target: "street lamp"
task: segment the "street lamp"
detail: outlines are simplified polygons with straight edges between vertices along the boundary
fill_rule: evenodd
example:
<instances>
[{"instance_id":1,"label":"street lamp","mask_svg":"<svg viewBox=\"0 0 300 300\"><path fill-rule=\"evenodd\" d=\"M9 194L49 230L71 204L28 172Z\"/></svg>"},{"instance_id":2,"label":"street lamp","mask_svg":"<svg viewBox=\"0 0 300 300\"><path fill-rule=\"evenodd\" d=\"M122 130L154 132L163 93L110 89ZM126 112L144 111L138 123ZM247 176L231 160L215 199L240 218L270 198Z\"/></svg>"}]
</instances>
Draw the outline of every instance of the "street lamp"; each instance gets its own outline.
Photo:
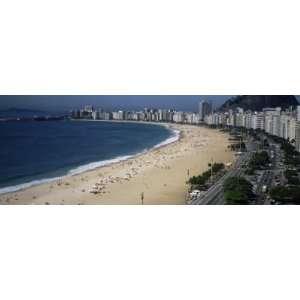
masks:
<instances>
[{"instance_id":1,"label":"street lamp","mask_svg":"<svg viewBox=\"0 0 300 300\"><path fill-rule=\"evenodd\" d=\"M211 169L211 184L213 181L213 158L211 158L211 163L208 164L208 165Z\"/></svg>"}]
</instances>

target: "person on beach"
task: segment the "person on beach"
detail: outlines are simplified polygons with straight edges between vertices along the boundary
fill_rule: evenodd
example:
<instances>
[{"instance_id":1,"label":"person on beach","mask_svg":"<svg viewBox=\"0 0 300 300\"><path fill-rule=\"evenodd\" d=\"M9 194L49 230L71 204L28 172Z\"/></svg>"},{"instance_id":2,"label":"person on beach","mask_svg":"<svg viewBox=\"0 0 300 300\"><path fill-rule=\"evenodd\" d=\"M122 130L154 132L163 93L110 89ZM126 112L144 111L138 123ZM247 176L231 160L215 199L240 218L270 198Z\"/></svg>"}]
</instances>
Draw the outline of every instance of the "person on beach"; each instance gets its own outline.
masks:
<instances>
[{"instance_id":1,"label":"person on beach","mask_svg":"<svg viewBox=\"0 0 300 300\"><path fill-rule=\"evenodd\" d=\"M141 195L141 203L143 206L144 202L144 192L142 192Z\"/></svg>"}]
</instances>

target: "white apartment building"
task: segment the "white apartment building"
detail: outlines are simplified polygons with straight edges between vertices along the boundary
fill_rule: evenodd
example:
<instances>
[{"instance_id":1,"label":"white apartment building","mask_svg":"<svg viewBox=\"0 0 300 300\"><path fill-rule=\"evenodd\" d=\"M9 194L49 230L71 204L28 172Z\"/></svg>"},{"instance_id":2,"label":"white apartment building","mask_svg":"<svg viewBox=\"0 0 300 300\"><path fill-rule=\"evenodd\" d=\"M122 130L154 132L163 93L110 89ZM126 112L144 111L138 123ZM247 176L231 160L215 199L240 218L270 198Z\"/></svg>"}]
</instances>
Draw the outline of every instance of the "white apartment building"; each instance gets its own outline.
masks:
<instances>
[{"instance_id":1,"label":"white apartment building","mask_svg":"<svg viewBox=\"0 0 300 300\"><path fill-rule=\"evenodd\" d=\"M295 142L296 140L295 145L296 151L300 152L300 121L296 121L295 132Z\"/></svg>"},{"instance_id":2,"label":"white apartment building","mask_svg":"<svg viewBox=\"0 0 300 300\"><path fill-rule=\"evenodd\" d=\"M184 113L182 112L175 112L173 116L173 121L176 123L183 123L184 121Z\"/></svg>"},{"instance_id":3,"label":"white apartment building","mask_svg":"<svg viewBox=\"0 0 300 300\"><path fill-rule=\"evenodd\" d=\"M185 113L185 118L187 123L190 124L199 124L200 122L200 115L195 113Z\"/></svg>"},{"instance_id":4,"label":"white apartment building","mask_svg":"<svg viewBox=\"0 0 300 300\"><path fill-rule=\"evenodd\" d=\"M235 118L235 114L234 114L233 110L229 110L228 123L227 121L229 127L230 126L234 126L232 127L236 126Z\"/></svg>"},{"instance_id":5,"label":"white apartment building","mask_svg":"<svg viewBox=\"0 0 300 300\"><path fill-rule=\"evenodd\" d=\"M245 113L245 125L244 127L248 129L251 129L252 127L252 112L248 111Z\"/></svg>"},{"instance_id":6,"label":"white apartment building","mask_svg":"<svg viewBox=\"0 0 300 300\"><path fill-rule=\"evenodd\" d=\"M112 118L115 120L124 120L125 118L125 113L122 111L118 111L116 112L112 112Z\"/></svg>"},{"instance_id":7,"label":"white apartment building","mask_svg":"<svg viewBox=\"0 0 300 300\"><path fill-rule=\"evenodd\" d=\"M288 135L289 131L289 125L290 127L289 120L289 116L287 115L281 115L280 120L280 132L279 136L285 139L287 139L289 134Z\"/></svg>"},{"instance_id":8,"label":"white apartment building","mask_svg":"<svg viewBox=\"0 0 300 300\"><path fill-rule=\"evenodd\" d=\"M237 112L235 116L235 126L240 127L245 127L245 117L243 112Z\"/></svg>"},{"instance_id":9,"label":"white apartment building","mask_svg":"<svg viewBox=\"0 0 300 300\"><path fill-rule=\"evenodd\" d=\"M300 106L297 106L297 112L296 110L297 116L298 117L296 117L298 122L299 120L300 122Z\"/></svg>"},{"instance_id":10,"label":"white apartment building","mask_svg":"<svg viewBox=\"0 0 300 300\"><path fill-rule=\"evenodd\" d=\"M251 115L251 128L255 130L257 129L264 130L265 126L265 117L263 113L259 113L255 112L255 113Z\"/></svg>"},{"instance_id":11,"label":"white apartment building","mask_svg":"<svg viewBox=\"0 0 300 300\"><path fill-rule=\"evenodd\" d=\"M188 124L193 124L193 113L186 113L185 115L186 121Z\"/></svg>"},{"instance_id":12,"label":"white apartment building","mask_svg":"<svg viewBox=\"0 0 300 300\"><path fill-rule=\"evenodd\" d=\"M273 115L272 118L272 130L271 134L272 134L276 136L280 136L280 122L281 116L279 115Z\"/></svg>"},{"instance_id":13,"label":"white apartment building","mask_svg":"<svg viewBox=\"0 0 300 300\"><path fill-rule=\"evenodd\" d=\"M208 125L215 125L213 122L213 114L209 114L211 115L206 115L204 118L204 122Z\"/></svg>"},{"instance_id":14,"label":"white apartment building","mask_svg":"<svg viewBox=\"0 0 300 300\"><path fill-rule=\"evenodd\" d=\"M219 115L219 124L225 126L227 125L227 115L223 113L222 113L220 114Z\"/></svg>"},{"instance_id":15,"label":"white apartment building","mask_svg":"<svg viewBox=\"0 0 300 300\"><path fill-rule=\"evenodd\" d=\"M280 134L279 136L285 139L289 139L290 141L295 139L295 135L296 119L290 114L282 114L280 117Z\"/></svg>"},{"instance_id":16,"label":"white apartment building","mask_svg":"<svg viewBox=\"0 0 300 300\"><path fill-rule=\"evenodd\" d=\"M297 139L296 138L296 122L297 122L295 118L293 116L290 120L290 124L289 137L290 141Z\"/></svg>"},{"instance_id":17,"label":"white apartment building","mask_svg":"<svg viewBox=\"0 0 300 300\"><path fill-rule=\"evenodd\" d=\"M279 136L280 132L280 120L281 108L265 108L263 110L265 122L264 123L264 129L268 134L277 135Z\"/></svg>"},{"instance_id":18,"label":"white apartment building","mask_svg":"<svg viewBox=\"0 0 300 300\"><path fill-rule=\"evenodd\" d=\"M300 119L298 122L296 118L300 117L300 106L298 106L297 111L287 110L285 112L281 112L281 108L267 108L262 111L264 112L254 112L248 111L244 112L242 109L237 109L236 112L230 110L226 113L212 113L204 117L204 122L209 125L220 125L229 126L244 127L248 129L252 129L257 130L257 129L264 130L266 133L280 137L290 141L296 141L296 148L300 153Z\"/></svg>"},{"instance_id":19,"label":"white apartment building","mask_svg":"<svg viewBox=\"0 0 300 300\"><path fill-rule=\"evenodd\" d=\"M193 117L193 119L192 123L195 124L199 124L201 122L200 115L199 114L195 114L194 112Z\"/></svg>"},{"instance_id":20,"label":"white apartment building","mask_svg":"<svg viewBox=\"0 0 300 300\"><path fill-rule=\"evenodd\" d=\"M213 113L212 116L213 120L213 124L216 125L220 125L219 120L219 114L217 113Z\"/></svg>"},{"instance_id":21,"label":"white apartment building","mask_svg":"<svg viewBox=\"0 0 300 300\"><path fill-rule=\"evenodd\" d=\"M97 111L93 111L92 114L92 119L95 120L99 119L99 112Z\"/></svg>"}]
</instances>

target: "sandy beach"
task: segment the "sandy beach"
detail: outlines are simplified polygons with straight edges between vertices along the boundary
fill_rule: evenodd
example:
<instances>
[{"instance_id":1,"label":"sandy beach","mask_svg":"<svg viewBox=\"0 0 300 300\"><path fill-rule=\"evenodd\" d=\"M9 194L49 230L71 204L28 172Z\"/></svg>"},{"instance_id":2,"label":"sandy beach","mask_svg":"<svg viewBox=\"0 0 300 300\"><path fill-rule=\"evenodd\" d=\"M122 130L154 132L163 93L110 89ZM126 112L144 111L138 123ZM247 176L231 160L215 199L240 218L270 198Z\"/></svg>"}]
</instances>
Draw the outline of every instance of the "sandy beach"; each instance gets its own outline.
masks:
<instances>
[{"instance_id":1,"label":"sandy beach","mask_svg":"<svg viewBox=\"0 0 300 300\"><path fill-rule=\"evenodd\" d=\"M170 127L181 132L181 137L178 141L163 147L158 148L127 160L76 175L63 177L59 180L31 187L27 189L7 194L0 195L0 204L142 204L141 195L144 194L144 204L184 204L188 189L187 181L189 176L198 175L207 169L210 161L227 163L234 161L234 153L227 150L228 143L228 135L212 129L187 125L172 125ZM90 192L96 189L101 192L95 194Z\"/></svg>"}]
</instances>

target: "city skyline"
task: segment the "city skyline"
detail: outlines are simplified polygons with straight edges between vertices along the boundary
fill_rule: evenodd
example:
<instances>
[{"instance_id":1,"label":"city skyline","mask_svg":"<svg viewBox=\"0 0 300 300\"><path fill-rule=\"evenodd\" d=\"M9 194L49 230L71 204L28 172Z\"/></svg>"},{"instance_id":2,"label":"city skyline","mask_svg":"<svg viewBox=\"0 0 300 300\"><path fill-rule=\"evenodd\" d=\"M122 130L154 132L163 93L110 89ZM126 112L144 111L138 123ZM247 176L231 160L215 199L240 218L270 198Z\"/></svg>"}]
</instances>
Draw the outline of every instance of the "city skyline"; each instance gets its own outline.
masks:
<instances>
[{"instance_id":1,"label":"city skyline","mask_svg":"<svg viewBox=\"0 0 300 300\"><path fill-rule=\"evenodd\" d=\"M169 122L199 125L204 123L210 126L234 127L265 131L268 134L282 138L294 144L296 151L300 152L300 104L294 109L291 107L285 110L280 107L272 108L264 107L262 111L246 110L240 107L223 112L213 111L210 103L205 100L201 100L198 104L198 112L190 112L178 111L170 109L158 109L146 108L141 111L125 111L119 110L112 112L108 112L104 110L98 110L89 105L80 109L71 111L71 118L76 119L112 120L127 121Z\"/></svg>"}]
</instances>

